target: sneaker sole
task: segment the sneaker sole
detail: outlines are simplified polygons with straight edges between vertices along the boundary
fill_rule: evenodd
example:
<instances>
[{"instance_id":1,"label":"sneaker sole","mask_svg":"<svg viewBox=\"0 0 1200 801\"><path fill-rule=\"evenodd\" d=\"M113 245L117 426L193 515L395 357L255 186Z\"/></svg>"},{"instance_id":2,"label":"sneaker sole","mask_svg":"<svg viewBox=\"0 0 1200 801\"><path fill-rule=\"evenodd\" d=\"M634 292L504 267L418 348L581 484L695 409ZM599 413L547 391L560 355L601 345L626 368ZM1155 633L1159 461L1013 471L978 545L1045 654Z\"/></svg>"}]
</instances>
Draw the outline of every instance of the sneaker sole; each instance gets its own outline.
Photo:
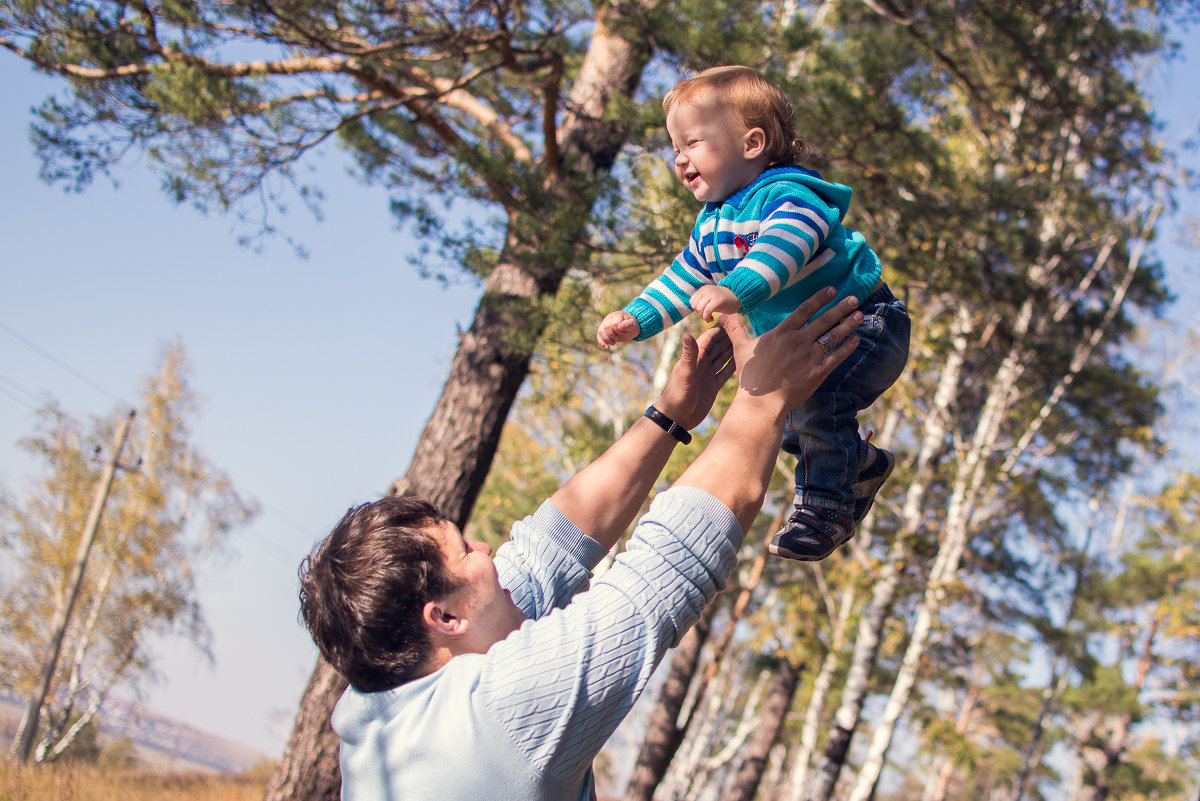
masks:
<instances>
[{"instance_id":1,"label":"sneaker sole","mask_svg":"<svg viewBox=\"0 0 1200 801\"><path fill-rule=\"evenodd\" d=\"M768 546L768 550L772 555L789 560L805 562L812 562L821 561L833 554L840 545L834 547L834 549L822 555L807 555L797 554L779 547L773 543Z\"/></svg>"}]
</instances>

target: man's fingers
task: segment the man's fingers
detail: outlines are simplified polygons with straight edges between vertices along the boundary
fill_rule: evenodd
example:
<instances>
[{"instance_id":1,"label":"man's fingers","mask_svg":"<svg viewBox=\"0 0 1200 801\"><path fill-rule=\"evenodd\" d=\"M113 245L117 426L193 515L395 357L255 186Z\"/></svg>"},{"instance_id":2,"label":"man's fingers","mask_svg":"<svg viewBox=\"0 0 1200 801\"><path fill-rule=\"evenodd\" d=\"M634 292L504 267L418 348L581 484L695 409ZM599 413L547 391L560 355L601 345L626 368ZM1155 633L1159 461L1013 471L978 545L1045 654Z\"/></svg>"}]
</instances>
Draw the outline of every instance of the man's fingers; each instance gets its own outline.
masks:
<instances>
[{"instance_id":1,"label":"man's fingers","mask_svg":"<svg viewBox=\"0 0 1200 801\"><path fill-rule=\"evenodd\" d=\"M748 340L749 337L739 319L735 316L722 314L717 316L717 323L726 333L735 348L740 344Z\"/></svg>"},{"instance_id":2,"label":"man's fingers","mask_svg":"<svg viewBox=\"0 0 1200 801\"><path fill-rule=\"evenodd\" d=\"M812 331L817 337L818 344L827 343L820 346L828 354L832 355L838 345L851 336L862 322L863 316L861 312L851 311L857 304L857 300L851 297L824 313L811 324L807 330Z\"/></svg>"},{"instance_id":3,"label":"man's fingers","mask_svg":"<svg viewBox=\"0 0 1200 801\"><path fill-rule=\"evenodd\" d=\"M718 384L724 384L735 371L735 364L733 360L733 345L724 328L718 325L705 330L701 335L701 341L703 349L703 359L713 369Z\"/></svg>"},{"instance_id":4,"label":"man's fingers","mask_svg":"<svg viewBox=\"0 0 1200 801\"><path fill-rule=\"evenodd\" d=\"M710 327L701 332L696 339L699 347L707 352L712 346L712 341L719 335L724 335L724 330L718 327ZM684 334L685 337L690 335Z\"/></svg>"},{"instance_id":5,"label":"man's fingers","mask_svg":"<svg viewBox=\"0 0 1200 801\"><path fill-rule=\"evenodd\" d=\"M817 311L831 300L836 294L836 290L832 287L827 287L816 292L797 307L778 327L783 328L801 328L808 324Z\"/></svg>"},{"instance_id":6,"label":"man's fingers","mask_svg":"<svg viewBox=\"0 0 1200 801\"><path fill-rule=\"evenodd\" d=\"M858 336L851 334L843 339L837 347L830 351L828 355L824 358L823 366L827 366L831 371L852 353L857 347L860 340Z\"/></svg>"}]
</instances>

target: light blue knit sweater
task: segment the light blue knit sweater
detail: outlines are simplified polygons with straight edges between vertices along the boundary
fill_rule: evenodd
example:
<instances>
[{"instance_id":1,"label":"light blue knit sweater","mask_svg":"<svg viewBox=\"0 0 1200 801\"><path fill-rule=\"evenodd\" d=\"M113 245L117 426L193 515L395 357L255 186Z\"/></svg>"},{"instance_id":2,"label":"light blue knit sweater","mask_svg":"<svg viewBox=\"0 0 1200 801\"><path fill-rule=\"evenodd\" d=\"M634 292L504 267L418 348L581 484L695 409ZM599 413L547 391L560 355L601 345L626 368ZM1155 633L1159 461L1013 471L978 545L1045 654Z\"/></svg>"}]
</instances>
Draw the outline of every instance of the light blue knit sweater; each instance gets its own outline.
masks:
<instances>
[{"instance_id":1,"label":"light blue knit sweater","mask_svg":"<svg viewBox=\"0 0 1200 801\"><path fill-rule=\"evenodd\" d=\"M842 225L853 192L849 187L823 180L817 172L789 165L765 170L750 184L721 203L706 203L698 216L688 244L664 273L623 309L635 318L641 327L637 340L647 339L691 313L690 297L701 286L715 284L727 287L737 296L756 335L770 330L817 290L832 285L839 293L824 309L851 294L865 301L881 278L881 262L859 233Z\"/></svg>"},{"instance_id":2,"label":"light blue knit sweater","mask_svg":"<svg viewBox=\"0 0 1200 801\"><path fill-rule=\"evenodd\" d=\"M331 723L341 739L342 798L354 801L444 801L490 799L509 801L587 801L596 797L591 762L638 697L668 647L674 646L723 584L735 564L743 533L729 509L699 489L682 487L659 494L615 565L585 594L591 570L606 553L547 501L534 515L514 525L510 541L497 550L496 563L502 583L529 619L521 628L483 654L459 655L438 671L388 691L367 694L349 688L336 706Z\"/></svg>"}]
</instances>

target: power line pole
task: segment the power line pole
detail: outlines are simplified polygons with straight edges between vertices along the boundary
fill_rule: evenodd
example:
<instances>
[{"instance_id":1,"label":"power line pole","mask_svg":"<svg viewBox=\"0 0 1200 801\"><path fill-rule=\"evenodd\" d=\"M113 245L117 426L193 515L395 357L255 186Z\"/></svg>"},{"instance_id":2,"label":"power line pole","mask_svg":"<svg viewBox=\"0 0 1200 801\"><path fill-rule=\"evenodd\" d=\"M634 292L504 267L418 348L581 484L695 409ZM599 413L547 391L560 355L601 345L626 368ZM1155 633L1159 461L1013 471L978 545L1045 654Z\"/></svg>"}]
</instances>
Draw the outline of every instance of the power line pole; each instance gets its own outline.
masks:
<instances>
[{"instance_id":1,"label":"power line pole","mask_svg":"<svg viewBox=\"0 0 1200 801\"><path fill-rule=\"evenodd\" d=\"M39 680L31 695L9 753L10 760L26 762L30 757L40 715L55 670L68 623L79 592L90 551L95 539L116 472L120 455L127 438L136 411L131 410L118 429L112 455L105 467L90 511L68 583L66 598L56 611L52 626L53 633L48 654L44 662Z\"/></svg>"}]
</instances>

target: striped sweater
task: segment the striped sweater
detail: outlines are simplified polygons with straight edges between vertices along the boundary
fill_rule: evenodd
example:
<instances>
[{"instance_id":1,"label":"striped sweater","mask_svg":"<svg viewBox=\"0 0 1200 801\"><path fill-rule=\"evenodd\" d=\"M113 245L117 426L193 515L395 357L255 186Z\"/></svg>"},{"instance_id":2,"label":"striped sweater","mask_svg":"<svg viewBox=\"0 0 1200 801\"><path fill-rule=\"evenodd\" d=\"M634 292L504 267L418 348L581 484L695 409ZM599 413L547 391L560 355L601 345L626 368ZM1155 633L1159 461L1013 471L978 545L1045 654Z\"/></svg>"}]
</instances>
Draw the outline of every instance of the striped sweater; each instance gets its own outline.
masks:
<instances>
[{"instance_id":1,"label":"striped sweater","mask_svg":"<svg viewBox=\"0 0 1200 801\"><path fill-rule=\"evenodd\" d=\"M636 319L641 328L637 340L645 340L691 313L690 298L699 287L712 284L728 287L737 297L756 335L770 330L817 290L832 285L839 293L825 308L852 294L865 301L881 278L881 262L859 233L842 225L853 191L847 186L825 181L816 172L797 166L768 168L750 184L721 203L706 203L698 216L688 244L665 271L624 309Z\"/></svg>"}]
</instances>

